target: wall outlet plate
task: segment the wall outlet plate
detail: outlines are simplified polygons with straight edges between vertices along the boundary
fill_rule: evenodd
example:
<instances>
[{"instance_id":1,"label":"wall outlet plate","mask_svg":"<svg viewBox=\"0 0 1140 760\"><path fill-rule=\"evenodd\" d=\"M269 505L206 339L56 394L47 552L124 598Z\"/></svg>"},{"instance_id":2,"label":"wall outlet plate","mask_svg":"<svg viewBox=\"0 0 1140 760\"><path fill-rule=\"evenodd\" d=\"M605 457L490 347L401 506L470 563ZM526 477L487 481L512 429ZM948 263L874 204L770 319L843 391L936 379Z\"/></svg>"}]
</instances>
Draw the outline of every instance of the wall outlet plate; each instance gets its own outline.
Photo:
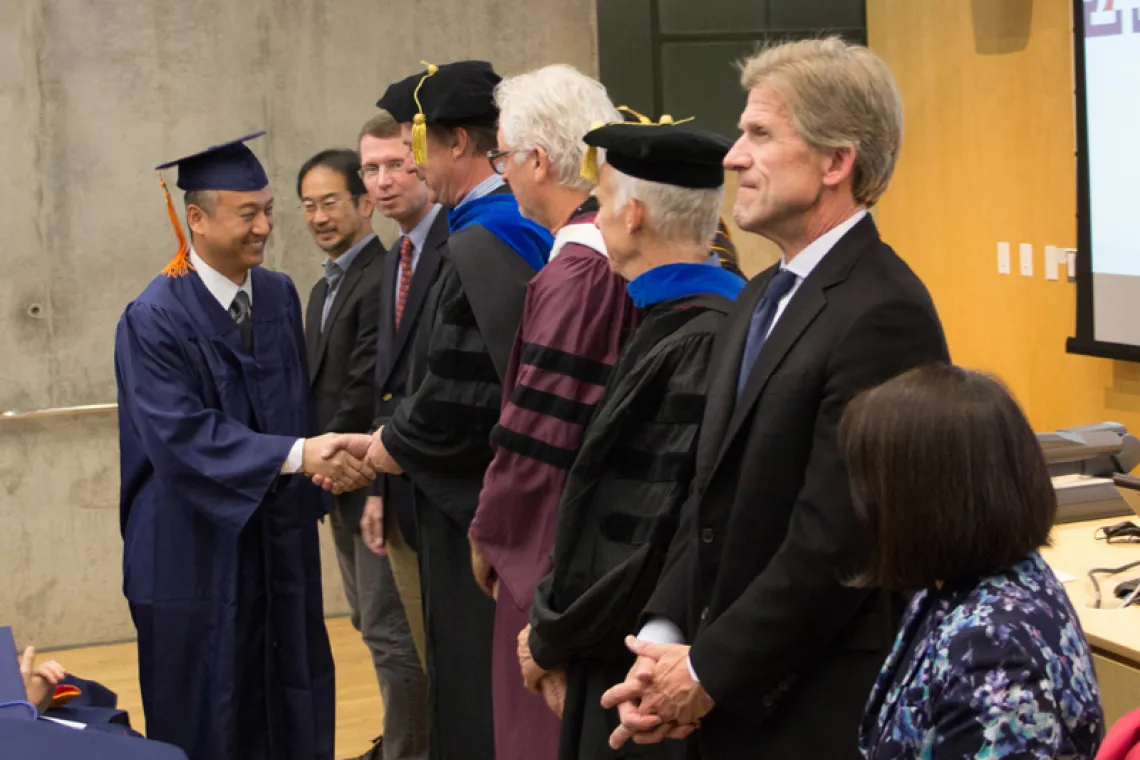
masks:
<instances>
[{"instance_id":1,"label":"wall outlet plate","mask_svg":"<svg viewBox=\"0 0 1140 760\"><path fill-rule=\"evenodd\" d=\"M997 242L998 268L998 274L1007 275L1011 274L1010 247L1010 243L1006 242Z\"/></svg>"},{"instance_id":2,"label":"wall outlet plate","mask_svg":"<svg viewBox=\"0 0 1140 760\"><path fill-rule=\"evenodd\" d=\"M1058 270L1060 264L1063 257L1060 249L1055 246L1045 246L1044 261L1044 273L1045 279L1055 281L1059 279Z\"/></svg>"}]
</instances>

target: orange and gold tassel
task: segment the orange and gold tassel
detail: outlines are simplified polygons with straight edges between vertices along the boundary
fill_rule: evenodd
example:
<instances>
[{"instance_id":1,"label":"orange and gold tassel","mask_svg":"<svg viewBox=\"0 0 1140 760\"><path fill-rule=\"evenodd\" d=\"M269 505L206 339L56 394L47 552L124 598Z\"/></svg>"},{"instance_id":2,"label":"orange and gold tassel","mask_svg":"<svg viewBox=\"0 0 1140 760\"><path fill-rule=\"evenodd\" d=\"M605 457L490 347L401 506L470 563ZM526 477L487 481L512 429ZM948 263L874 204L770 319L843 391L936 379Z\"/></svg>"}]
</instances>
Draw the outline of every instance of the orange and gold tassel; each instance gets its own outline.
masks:
<instances>
[{"instance_id":1,"label":"orange and gold tassel","mask_svg":"<svg viewBox=\"0 0 1140 760\"><path fill-rule=\"evenodd\" d=\"M165 276L175 278L184 276L193 268L189 255L189 245L183 232L170 194L160 171L158 173L160 184L163 190L170 219L179 243L179 248L174 257L160 273Z\"/></svg>"}]
</instances>

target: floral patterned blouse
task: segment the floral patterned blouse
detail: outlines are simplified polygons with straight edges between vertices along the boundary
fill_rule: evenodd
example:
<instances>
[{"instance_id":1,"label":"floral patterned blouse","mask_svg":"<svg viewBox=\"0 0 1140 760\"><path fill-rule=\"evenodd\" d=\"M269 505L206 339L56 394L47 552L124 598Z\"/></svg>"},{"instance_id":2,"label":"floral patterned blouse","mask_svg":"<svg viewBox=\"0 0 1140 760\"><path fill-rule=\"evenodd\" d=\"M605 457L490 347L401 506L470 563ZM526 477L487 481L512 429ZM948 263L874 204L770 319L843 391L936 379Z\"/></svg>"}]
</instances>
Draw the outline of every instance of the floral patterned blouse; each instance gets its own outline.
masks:
<instances>
[{"instance_id":1,"label":"floral patterned blouse","mask_svg":"<svg viewBox=\"0 0 1140 760\"><path fill-rule=\"evenodd\" d=\"M1013 758L1093 758L1104 734L1104 720L1091 653L1067 594L1036 551L1008 571L979 580L953 583L918 593L909 606L896 642L871 693L860 731L859 747L867 760L915 758L938 760Z\"/></svg>"}]
</instances>

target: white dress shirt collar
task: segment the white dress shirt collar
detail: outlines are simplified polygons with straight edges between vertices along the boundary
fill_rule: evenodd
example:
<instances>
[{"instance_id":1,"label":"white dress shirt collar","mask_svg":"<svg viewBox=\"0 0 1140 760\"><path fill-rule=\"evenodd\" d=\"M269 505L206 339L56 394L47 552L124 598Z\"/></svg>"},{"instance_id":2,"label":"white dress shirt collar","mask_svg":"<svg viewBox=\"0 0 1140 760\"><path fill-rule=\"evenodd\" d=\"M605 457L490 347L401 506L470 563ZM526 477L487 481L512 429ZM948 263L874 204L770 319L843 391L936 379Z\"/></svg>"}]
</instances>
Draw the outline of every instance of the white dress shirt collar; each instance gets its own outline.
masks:
<instances>
[{"instance_id":1,"label":"white dress shirt collar","mask_svg":"<svg viewBox=\"0 0 1140 760\"><path fill-rule=\"evenodd\" d=\"M812 272L825 256L839 241L848 232L867 215L867 210L859 209L844 221L815 240L794 257L791 262L781 261L781 269L787 269L797 276L798 281L802 281Z\"/></svg>"},{"instance_id":2,"label":"white dress shirt collar","mask_svg":"<svg viewBox=\"0 0 1140 760\"><path fill-rule=\"evenodd\" d=\"M239 291L245 291L252 305L252 278L248 272L244 284L239 286L226 277L209 266L191 246L190 251L190 260L204 285L224 309L228 311Z\"/></svg>"},{"instance_id":3,"label":"white dress shirt collar","mask_svg":"<svg viewBox=\"0 0 1140 760\"><path fill-rule=\"evenodd\" d=\"M494 173L472 188L455 206L456 209L470 202L487 196L505 185L505 181L501 175Z\"/></svg>"},{"instance_id":4,"label":"white dress shirt collar","mask_svg":"<svg viewBox=\"0 0 1140 760\"><path fill-rule=\"evenodd\" d=\"M426 215L416 225L411 231L402 236L411 240L413 247L414 255L418 255L422 250L426 244L428 236L442 207L438 203L433 205Z\"/></svg>"}]
</instances>

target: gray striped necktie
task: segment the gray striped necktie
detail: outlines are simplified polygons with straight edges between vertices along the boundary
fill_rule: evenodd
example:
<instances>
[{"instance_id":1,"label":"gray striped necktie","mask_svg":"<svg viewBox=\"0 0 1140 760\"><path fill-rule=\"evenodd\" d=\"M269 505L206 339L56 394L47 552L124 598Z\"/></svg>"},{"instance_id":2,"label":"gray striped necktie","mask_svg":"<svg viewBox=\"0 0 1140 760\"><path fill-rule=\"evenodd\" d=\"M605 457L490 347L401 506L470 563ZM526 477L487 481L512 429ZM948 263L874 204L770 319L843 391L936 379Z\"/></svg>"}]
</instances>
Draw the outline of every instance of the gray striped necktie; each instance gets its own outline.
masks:
<instances>
[{"instance_id":1,"label":"gray striped necktie","mask_svg":"<svg viewBox=\"0 0 1140 760\"><path fill-rule=\"evenodd\" d=\"M252 313L251 304L248 293L243 290L239 290L234 299L229 309L229 313L239 327L243 344L247 351L252 352Z\"/></svg>"}]
</instances>

